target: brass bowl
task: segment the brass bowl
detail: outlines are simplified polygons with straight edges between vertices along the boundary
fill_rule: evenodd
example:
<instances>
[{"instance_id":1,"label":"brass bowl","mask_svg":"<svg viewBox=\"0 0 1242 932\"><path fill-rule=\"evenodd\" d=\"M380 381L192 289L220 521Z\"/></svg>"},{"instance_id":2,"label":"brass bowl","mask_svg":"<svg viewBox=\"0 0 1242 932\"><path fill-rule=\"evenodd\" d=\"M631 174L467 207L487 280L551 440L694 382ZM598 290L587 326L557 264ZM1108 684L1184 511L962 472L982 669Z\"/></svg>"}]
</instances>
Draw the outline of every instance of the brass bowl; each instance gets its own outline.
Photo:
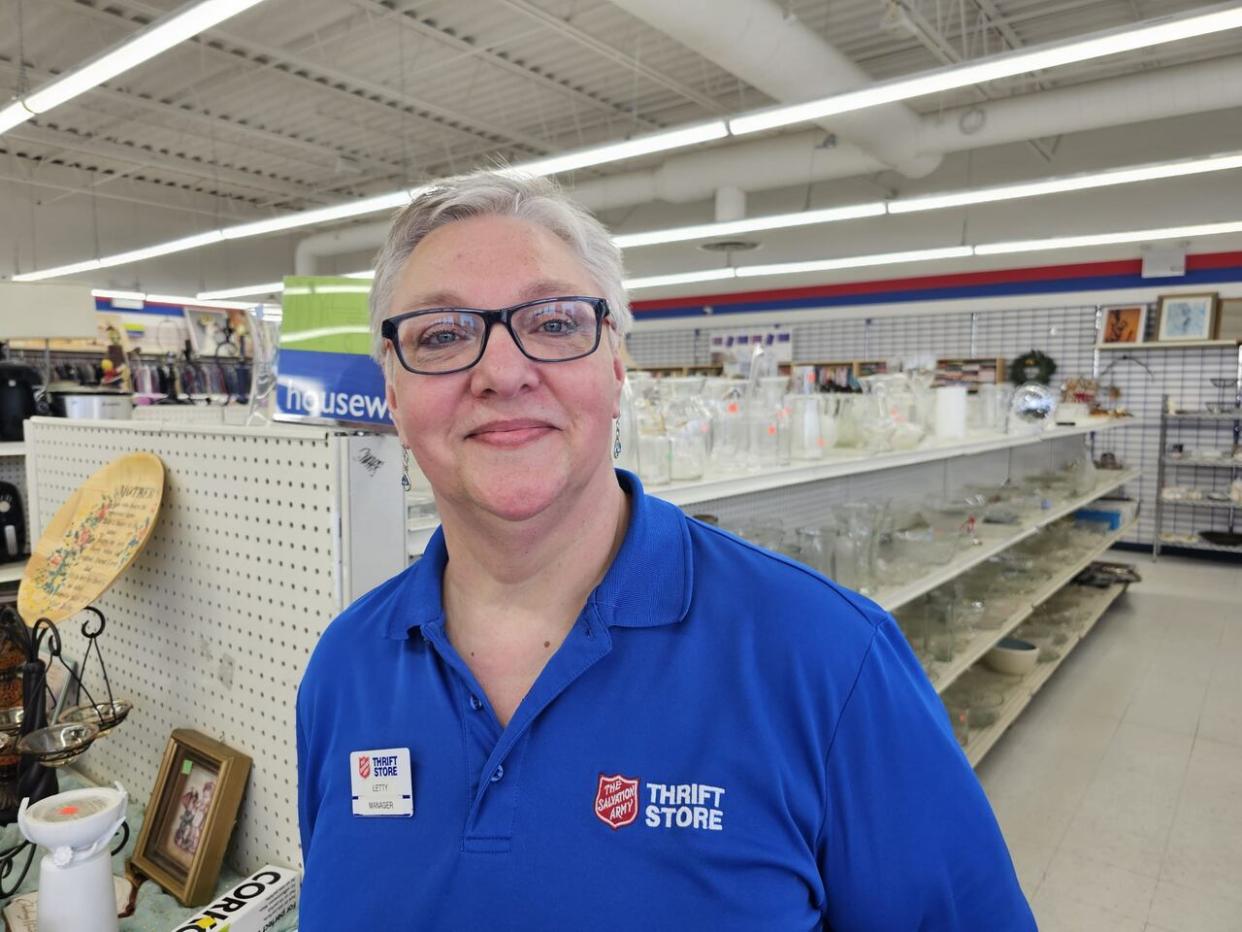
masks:
<instances>
[{"instance_id":1,"label":"brass bowl","mask_svg":"<svg viewBox=\"0 0 1242 932\"><path fill-rule=\"evenodd\" d=\"M11 736L15 736L20 730L24 717L24 708L21 706L13 706L6 708L0 709L0 733Z\"/></svg>"},{"instance_id":2,"label":"brass bowl","mask_svg":"<svg viewBox=\"0 0 1242 932\"><path fill-rule=\"evenodd\" d=\"M57 721L66 724L79 723L87 723L95 725L99 730L102 736L124 720L132 709L132 704L124 700L116 700L110 703L87 704L75 706L63 711Z\"/></svg>"},{"instance_id":3,"label":"brass bowl","mask_svg":"<svg viewBox=\"0 0 1242 932\"><path fill-rule=\"evenodd\" d=\"M84 753L99 735L99 729L95 724L74 722L57 724L34 731L22 737L17 743L18 753L31 756L47 767L60 767L72 762Z\"/></svg>"}]
</instances>

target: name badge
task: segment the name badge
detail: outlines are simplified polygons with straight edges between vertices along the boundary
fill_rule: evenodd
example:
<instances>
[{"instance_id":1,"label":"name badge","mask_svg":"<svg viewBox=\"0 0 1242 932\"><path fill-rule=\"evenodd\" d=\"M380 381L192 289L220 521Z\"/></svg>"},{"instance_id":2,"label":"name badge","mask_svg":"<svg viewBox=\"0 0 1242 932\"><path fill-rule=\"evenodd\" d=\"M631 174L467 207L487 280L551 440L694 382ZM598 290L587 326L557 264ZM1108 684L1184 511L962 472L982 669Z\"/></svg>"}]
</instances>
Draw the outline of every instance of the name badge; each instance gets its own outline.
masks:
<instances>
[{"instance_id":1,"label":"name badge","mask_svg":"<svg viewBox=\"0 0 1242 932\"><path fill-rule=\"evenodd\" d=\"M357 816L413 816L412 773L408 748L390 748L386 749L355 751L350 754L350 768L352 799L352 813Z\"/></svg>"}]
</instances>

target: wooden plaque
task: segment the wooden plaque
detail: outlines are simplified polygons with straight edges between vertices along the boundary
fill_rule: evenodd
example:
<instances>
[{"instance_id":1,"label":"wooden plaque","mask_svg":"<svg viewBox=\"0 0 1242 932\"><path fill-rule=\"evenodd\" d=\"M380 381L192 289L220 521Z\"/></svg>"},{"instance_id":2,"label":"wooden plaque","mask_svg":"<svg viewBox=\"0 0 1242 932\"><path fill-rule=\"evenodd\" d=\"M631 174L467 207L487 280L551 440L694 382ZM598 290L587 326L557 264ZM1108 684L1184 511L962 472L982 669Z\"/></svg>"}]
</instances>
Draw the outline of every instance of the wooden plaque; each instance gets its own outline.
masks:
<instances>
[{"instance_id":1,"label":"wooden plaque","mask_svg":"<svg viewBox=\"0 0 1242 932\"><path fill-rule=\"evenodd\" d=\"M58 623L90 605L125 571L144 546L156 520L163 495L165 467L155 454L139 452L126 454L99 470L71 495L49 523L32 552L19 588L18 612L29 626L42 617Z\"/></svg>"}]
</instances>

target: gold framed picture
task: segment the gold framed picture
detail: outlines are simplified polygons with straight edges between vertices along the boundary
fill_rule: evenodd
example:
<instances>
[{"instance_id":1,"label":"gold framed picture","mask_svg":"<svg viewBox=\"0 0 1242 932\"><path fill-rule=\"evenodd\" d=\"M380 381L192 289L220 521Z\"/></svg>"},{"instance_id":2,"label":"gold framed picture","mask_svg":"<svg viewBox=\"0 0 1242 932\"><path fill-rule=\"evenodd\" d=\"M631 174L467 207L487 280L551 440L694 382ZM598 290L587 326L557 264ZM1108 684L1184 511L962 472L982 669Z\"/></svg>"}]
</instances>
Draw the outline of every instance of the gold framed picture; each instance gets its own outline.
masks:
<instances>
[{"instance_id":1,"label":"gold framed picture","mask_svg":"<svg viewBox=\"0 0 1242 932\"><path fill-rule=\"evenodd\" d=\"M175 729L169 738L129 867L159 884L185 906L203 905L212 899L251 766L250 757L198 732L187 729Z\"/></svg>"},{"instance_id":2,"label":"gold framed picture","mask_svg":"<svg viewBox=\"0 0 1242 932\"><path fill-rule=\"evenodd\" d=\"M1148 309L1146 305L1104 306L1097 345L1122 344L1134 344L1143 342Z\"/></svg>"}]
</instances>

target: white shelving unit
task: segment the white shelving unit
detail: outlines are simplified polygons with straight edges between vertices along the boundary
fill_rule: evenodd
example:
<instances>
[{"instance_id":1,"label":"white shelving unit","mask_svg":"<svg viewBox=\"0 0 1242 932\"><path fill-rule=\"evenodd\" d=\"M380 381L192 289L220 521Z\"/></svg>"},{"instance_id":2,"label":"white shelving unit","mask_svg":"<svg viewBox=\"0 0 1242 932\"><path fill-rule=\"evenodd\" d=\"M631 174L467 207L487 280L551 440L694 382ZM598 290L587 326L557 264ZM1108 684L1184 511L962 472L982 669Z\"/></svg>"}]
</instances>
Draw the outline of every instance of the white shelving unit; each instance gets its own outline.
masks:
<instances>
[{"instance_id":1,"label":"white shelving unit","mask_svg":"<svg viewBox=\"0 0 1242 932\"><path fill-rule=\"evenodd\" d=\"M1052 428L1037 434L977 434L957 443L936 443L913 450L875 453L858 449L833 450L823 460L755 473L711 477L703 480L646 487L648 493L684 507L724 498L761 492L770 492L803 484L862 475L887 470L1012 449L1138 424L1134 419L1099 417L1079 425ZM408 554L412 559L422 554L439 521L409 522L407 529ZM1016 542L1015 538L999 544L997 552ZM1046 515L1041 523L1056 519ZM978 557L985 560L991 553ZM1038 525L1028 529L1032 534Z\"/></svg>"},{"instance_id":2,"label":"white shelving unit","mask_svg":"<svg viewBox=\"0 0 1242 932\"><path fill-rule=\"evenodd\" d=\"M1105 536L1087 552L1072 562L1037 592L1023 599L1022 603L999 628L979 632L959 657L940 673L933 682L938 692L942 693L959 677L977 662L997 643L1027 620L1035 610L1071 581L1083 570L1104 553L1129 531L1134 522L1130 523Z\"/></svg>"},{"instance_id":3,"label":"white shelving unit","mask_svg":"<svg viewBox=\"0 0 1242 932\"><path fill-rule=\"evenodd\" d=\"M1052 523L1139 477L1139 470L1128 470L1113 474L1105 473L1106 478L1102 479L1092 491L1042 513L1034 520L1015 530L992 530L990 526L984 525L984 542L962 554L935 572L896 589L879 593L875 600L883 607L891 611L948 582L965 572L1038 532Z\"/></svg>"},{"instance_id":4,"label":"white shelving unit","mask_svg":"<svg viewBox=\"0 0 1242 932\"><path fill-rule=\"evenodd\" d=\"M976 766L1026 707L1034 696L1092 629L1104 613L1125 590L1125 585L1119 584L1103 589L1088 589L1083 594L1083 599L1090 608L1085 626L1066 644L1061 657L1055 661L1038 665L1014 687L996 722L980 731L969 740L964 750L972 766Z\"/></svg>"},{"instance_id":5,"label":"white shelving unit","mask_svg":"<svg viewBox=\"0 0 1242 932\"><path fill-rule=\"evenodd\" d=\"M1178 539L1181 535L1170 535L1165 530L1171 509L1182 507L1225 511L1228 531L1234 531L1238 503L1231 501L1215 501L1167 496L1166 490L1170 485L1170 473L1174 470L1186 470L1175 474L1179 479L1183 476L1195 476L1209 486L1216 485L1217 471L1201 474L1197 470L1227 470L1230 474L1224 480L1237 479L1242 473L1242 460L1234 457L1232 448L1213 458L1171 455L1169 451L1169 432L1171 426L1188 427L1206 423L1213 431L1212 446L1199 449L1219 449L1219 429L1222 424L1232 424L1231 448L1242 441L1242 408L1231 411L1188 411L1169 413L1168 395L1162 397L1160 426L1153 559L1158 559L1163 546L1168 545L1218 552L1242 553L1242 548L1213 544L1201 539ZM1203 519L1210 523L1216 522L1216 516L1209 513Z\"/></svg>"},{"instance_id":6,"label":"white shelving unit","mask_svg":"<svg viewBox=\"0 0 1242 932\"><path fill-rule=\"evenodd\" d=\"M0 443L0 457L24 457L26 452L26 447L24 442L8 442Z\"/></svg>"},{"instance_id":7,"label":"white shelving unit","mask_svg":"<svg viewBox=\"0 0 1242 932\"><path fill-rule=\"evenodd\" d=\"M1211 348L1233 348L1239 345L1237 340L1206 340L1202 341L1156 341L1140 343L1103 344L1095 348L1101 351L1124 351L1176 349Z\"/></svg>"}]
</instances>

